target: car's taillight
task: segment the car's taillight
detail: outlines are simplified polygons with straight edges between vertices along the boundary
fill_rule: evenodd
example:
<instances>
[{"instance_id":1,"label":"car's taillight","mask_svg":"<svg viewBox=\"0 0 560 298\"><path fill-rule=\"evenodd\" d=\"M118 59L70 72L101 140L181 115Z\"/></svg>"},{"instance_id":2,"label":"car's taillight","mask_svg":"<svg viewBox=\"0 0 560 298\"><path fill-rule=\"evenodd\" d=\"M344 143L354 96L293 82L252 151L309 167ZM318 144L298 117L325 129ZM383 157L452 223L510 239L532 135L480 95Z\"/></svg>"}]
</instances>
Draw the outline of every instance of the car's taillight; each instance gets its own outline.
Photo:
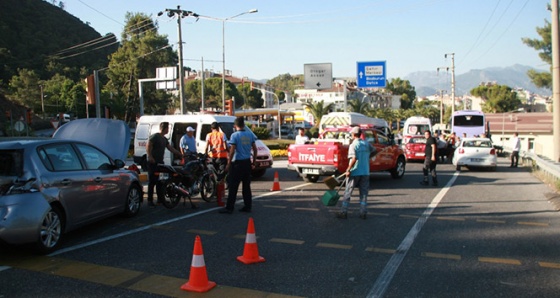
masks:
<instances>
[{"instance_id":1,"label":"car's taillight","mask_svg":"<svg viewBox=\"0 0 560 298\"><path fill-rule=\"evenodd\" d=\"M496 151L493 147L490 152L491 155L495 155L496 153Z\"/></svg>"},{"instance_id":2,"label":"car's taillight","mask_svg":"<svg viewBox=\"0 0 560 298\"><path fill-rule=\"evenodd\" d=\"M458 152L459 154L463 154L465 152L463 148L459 148Z\"/></svg>"}]
</instances>

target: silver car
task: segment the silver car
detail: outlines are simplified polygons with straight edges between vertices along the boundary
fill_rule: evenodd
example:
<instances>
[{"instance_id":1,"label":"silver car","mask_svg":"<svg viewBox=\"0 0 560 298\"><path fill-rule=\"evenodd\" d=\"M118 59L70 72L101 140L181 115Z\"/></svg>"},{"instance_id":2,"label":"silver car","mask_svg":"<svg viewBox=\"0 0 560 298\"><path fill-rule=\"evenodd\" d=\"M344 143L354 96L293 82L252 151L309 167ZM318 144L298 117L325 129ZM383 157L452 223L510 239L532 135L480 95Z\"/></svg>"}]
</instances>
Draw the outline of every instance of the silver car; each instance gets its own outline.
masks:
<instances>
[{"instance_id":1,"label":"silver car","mask_svg":"<svg viewBox=\"0 0 560 298\"><path fill-rule=\"evenodd\" d=\"M92 144L73 139L59 138L49 139L7 139L0 142L0 219L0 240L9 244L16 244L34 243L39 252L46 253L53 251L60 242L64 233L89 223L118 214L130 217L135 216L139 211L143 196L142 187L137 173L122 168L126 165L122 159L114 158ZM80 133L86 138L90 134L90 139L95 140L91 135L98 133L98 125ZM112 125L105 119L88 121ZM112 138L106 137L106 143L111 143ZM121 147L113 142L111 147ZM70 129L72 121L62 126L68 125ZM114 132L118 135L119 127Z\"/></svg>"}]
</instances>

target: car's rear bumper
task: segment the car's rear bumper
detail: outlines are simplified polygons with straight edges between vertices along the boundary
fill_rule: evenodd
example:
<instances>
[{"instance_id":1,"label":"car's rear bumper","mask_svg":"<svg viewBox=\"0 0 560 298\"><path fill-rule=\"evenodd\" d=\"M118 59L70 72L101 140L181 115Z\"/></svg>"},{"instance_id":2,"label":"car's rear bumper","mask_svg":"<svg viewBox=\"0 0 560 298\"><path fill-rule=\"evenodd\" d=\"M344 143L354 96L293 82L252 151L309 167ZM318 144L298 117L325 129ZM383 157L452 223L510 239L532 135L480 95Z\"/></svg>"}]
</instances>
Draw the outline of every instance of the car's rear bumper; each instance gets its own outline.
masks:
<instances>
[{"instance_id":1,"label":"car's rear bumper","mask_svg":"<svg viewBox=\"0 0 560 298\"><path fill-rule=\"evenodd\" d=\"M9 195L0 197L0 218L3 218L0 222L0 239L6 243L11 244L20 244L29 243L37 240L41 223L46 213L50 210L50 205L39 191L34 193L29 193Z\"/></svg>"},{"instance_id":2,"label":"car's rear bumper","mask_svg":"<svg viewBox=\"0 0 560 298\"><path fill-rule=\"evenodd\" d=\"M338 174L338 170L335 166L331 165L319 165L297 164L288 164L288 168L289 170L293 170L299 173L300 175L304 176L311 175L326 176L336 174Z\"/></svg>"}]
</instances>

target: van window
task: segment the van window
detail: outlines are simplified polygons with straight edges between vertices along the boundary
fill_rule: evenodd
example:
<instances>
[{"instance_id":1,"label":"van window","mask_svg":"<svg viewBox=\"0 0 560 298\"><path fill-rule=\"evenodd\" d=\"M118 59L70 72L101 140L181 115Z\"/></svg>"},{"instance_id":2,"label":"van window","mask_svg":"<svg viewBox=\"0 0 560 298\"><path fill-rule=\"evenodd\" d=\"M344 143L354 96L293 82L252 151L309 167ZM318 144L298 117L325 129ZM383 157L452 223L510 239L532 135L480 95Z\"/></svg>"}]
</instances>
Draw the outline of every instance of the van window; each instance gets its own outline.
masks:
<instances>
[{"instance_id":1,"label":"van window","mask_svg":"<svg viewBox=\"0 0 560 298\"><path fill-rule=\"evenodd\" d=\"M223 132L224 132L228 140L230 140L231 136L232 135L234 131L234 127L233 122L223 122L219 124L222 131Z\"/></svg>"},{"instance_id":2,"label":"van window","mask_svg":"<svg viewBox=\"0 0 560 298\"><path fill-rule=\"evenodd\" d=\"M201 141L205 141L206 139L207 134L211 132L211 125L209 124L203 124L201 128L200 139Z\"/></svg>"},{"instance_id":3,"label":"van window","mask_svg":"<svg viewBox=\"0 0 560 298\"><path fill-rule=\"evenodd\" d=\"M146 123L142 123L137 126L135 134L136 139L141 140L145 140L149 138L150 134L149 132L150 124Z\"/></svg>"}]
</instances>

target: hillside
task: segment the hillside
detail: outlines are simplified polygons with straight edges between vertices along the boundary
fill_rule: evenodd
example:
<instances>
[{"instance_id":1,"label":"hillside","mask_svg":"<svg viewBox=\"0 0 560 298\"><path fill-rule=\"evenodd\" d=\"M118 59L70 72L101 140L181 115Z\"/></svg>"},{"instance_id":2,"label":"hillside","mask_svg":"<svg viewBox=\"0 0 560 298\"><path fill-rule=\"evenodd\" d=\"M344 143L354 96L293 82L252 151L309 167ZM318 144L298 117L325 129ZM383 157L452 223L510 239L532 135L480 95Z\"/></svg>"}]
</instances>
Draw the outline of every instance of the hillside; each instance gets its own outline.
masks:
<instances>
[{"instance_id":1,"label":"hillside","mask_svg":"<svg viewBox=\"0 0 560 298\"><path fill-rule=\"evenodd\" d=\"M456 87L455 91L457 96L468 94L470 90L477 86L482 82L495 82L501 85L506 85L512 88L522 88L541 95L551 95L551 90L538 88L531 82L526 73L531 67L516 64L509 67L493 67L482 69L471 70L455 77ZM419 71L407 75L404 79L409 80L416 89L417 95L420 97L434 95L440 90L445 90L449 95L451 92L451 76L447 72L427 71Z\"/></svg>"},{"instance_id":2,"label":"hillside","mask_svg":"<svg viewBox=\"0 0 560 298\"><path fill-rule=\"evenodd\" d=\"M28 68L35 71L42 79L50 71L59 71L65 68L69 68L73 75L79 75L79 70L83 67L88 70L99 68L107 65L107 56L116 49L117 45L114 35L101 43L99 39L95 44L82 45L87 42L102 37L99 33L89 26L60 8L42 0L0 0L0 65L2 69L0 73L0 79L5 85L18 69ZM82 46L70 49L67 48L81 44ZM101 47L108 44L111 44L107 47ZM101 49L92 50L100 47Z\"/></svg>"}]
</instances>

